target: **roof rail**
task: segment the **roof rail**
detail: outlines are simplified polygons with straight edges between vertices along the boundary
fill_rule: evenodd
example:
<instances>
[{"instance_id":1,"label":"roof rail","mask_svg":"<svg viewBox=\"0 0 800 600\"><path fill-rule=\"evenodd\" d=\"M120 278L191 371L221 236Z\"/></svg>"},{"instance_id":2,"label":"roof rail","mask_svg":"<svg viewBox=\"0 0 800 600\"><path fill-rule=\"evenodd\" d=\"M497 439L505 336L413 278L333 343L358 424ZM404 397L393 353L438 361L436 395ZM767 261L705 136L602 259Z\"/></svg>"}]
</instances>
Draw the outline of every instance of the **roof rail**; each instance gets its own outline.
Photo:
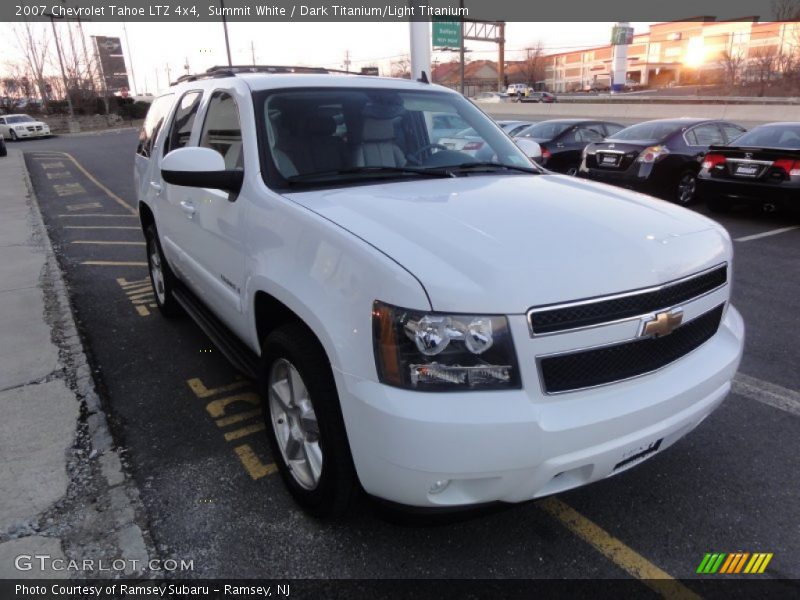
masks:
<instances>
[{"instance_id":1,"label":"roof rail","mask_svg":"<svg viewBox=\"0 0 800 600\"><path fill-rule=\"evenodd\" d=\"M322 67L281 65L218 65L207 69L204 73L183 75L169 85L175 85L182 82L208 78L229 77L243 73L302 74L330 74L334 73L339 74L360 75L360 73Z\"/></svg>"}]
</instances>

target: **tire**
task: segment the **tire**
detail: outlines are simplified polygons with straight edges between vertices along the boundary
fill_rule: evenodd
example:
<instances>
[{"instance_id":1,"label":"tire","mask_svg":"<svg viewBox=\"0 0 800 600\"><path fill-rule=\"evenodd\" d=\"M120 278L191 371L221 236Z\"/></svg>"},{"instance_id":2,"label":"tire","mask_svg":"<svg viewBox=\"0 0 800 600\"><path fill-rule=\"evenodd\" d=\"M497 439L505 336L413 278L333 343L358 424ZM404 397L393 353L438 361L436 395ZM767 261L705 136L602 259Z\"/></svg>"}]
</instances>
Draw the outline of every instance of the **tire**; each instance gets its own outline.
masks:
<instances>
[{"instance_id":1,"label":"tire","mask_svg":"<svg viewBox=\"0 0 800 600\"><path fill-rule=\"evenodd\" d=\"M682 173L678 179L675 191L674 199L677 204L684 206L688 206L696 202L697 198L697 180L695 172L688 170Z\"/></svg>"},{"instance_id":2,"label":"tire","mask_svg":"<svg viewBox=\"0 0 800 600\"><path fill-rule=\"evenodd\" d=\"M14 130L10 128L9 133L9 137L11 141L17 141L18 139L16 134Z\"/></svg>"},{"instance_id":3,"label":"tire","mask_svg":"<svg viewBox=\"0 0 800 600\"><path fill-rule=\"evenodd\" d=\"M160 313L167 318L174 318L180 316L184 313L183 309L171 293L175 288L177 281L164 256L158 237L155 225L151 224L146 228L145 233L148 268L153 293Z\"/></svg>"},{"instance_id":4,"label":"tire","mask_svg":"<svg viewBox=\"0 0 800 600\"><path fill-rule=\"evenodd\" d=\"M730 212L732 208L731 203L720 197L712 196L705 199L706 204L710 212L719 214L724 213Z\"/></svg>"},{"instance_id":5,"label":"tire","mask_svg":"<svg viewBox=\"0 0 800 600\"><path fill-rule=\"evenodd\" d=\"M259 379L259 388L263 399L266 430L273 456L286 487L297 503L307 512L316 517L340 517L351 508L359 494L359 487L342 416L336 387L329 361L320 343L303 323L291 323L275 330L264 339Z\"/></svg>"},{"instance_id":6,"label":"tire","mask_svg":"<svg viewBox=\"0 0 800 600\"><path fill-rule=\"evenodd\" d=\"M568 176L576 177L578 175L578 171L579 167L577 166L573 166L566 169L565 174Z\"/></svg>"}]
</instances>

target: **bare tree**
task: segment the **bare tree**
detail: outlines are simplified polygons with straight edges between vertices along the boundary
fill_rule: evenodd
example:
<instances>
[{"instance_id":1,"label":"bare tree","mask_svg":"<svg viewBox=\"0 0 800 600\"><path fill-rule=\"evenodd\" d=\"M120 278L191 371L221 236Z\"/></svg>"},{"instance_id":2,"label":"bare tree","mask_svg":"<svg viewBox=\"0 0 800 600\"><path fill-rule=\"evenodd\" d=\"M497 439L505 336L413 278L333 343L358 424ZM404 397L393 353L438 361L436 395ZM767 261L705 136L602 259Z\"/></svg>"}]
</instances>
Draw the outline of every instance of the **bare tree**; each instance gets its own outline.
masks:
<instances>
[{"instance_id":1,"label":"bare tree","mask_svg":"<svg viewBox=\"0 0 800 600\"><path fill-rule=\"evenodd\" d=\"M30 74L25 65L18 63L6 63L5 68L5 74L0 83L3 91L3 95L0 99L0 107L7 112L12 112L26 100L35 96L33 79Z\"/></svg>"},{"instance_id":2,"label":"bare tree","mask_svg":"<svg viewBox=\"0 0 800 600\"><path fill-rule=\"evenodd\" d=\"M739 49L726 48L720 55L720 63L723 69L724 77L726 84L732 89L735 85L740 75L745 63L745 54Z\"/></svg>"},{"instance_id":3,"label":"bare tree","mask_svg":"<svg viewBox=\"0 0 800 600\"><path fill-rule=\"evenodd\" d=\"M30 22L25 22L14 29L18 45L24 56L27 66L35 81L45 109L47 109L48 103L47 87L44 73L49 54L49 41L41 24L34 24Z\"/></svg>"},{"instance_id":4,"label":"bare tree","mask_svg":"<svg viewBox=\"0 0 800 600\"><path fill-rule=\"evenodd\" d=\"M771 4L775 21L792 21L800 19L800 0L773 0Z\"/></svg>"},{"instance_id":5,"label":"bare tree","mask_svg":"<svg viewBox=\"0 0 800 600\"><path fill-rule=\"evenodd\" d=\"M759 90L758 95L763 97L767 84L771 82L777 70L779 52L777 46L766 46L757 48L751 50L749 58L749 71L752 73L759 84Z\"/></svg>"},{"instance_id":6,"label":"bare tree","mask_svg":"<svg viewBox=\"0 0 800 600\"><path fill-rule=\"evenodd\" d=\"M544 81L545 63L543 45L541 41L537 41L534 45L525 49L525 56L521 66L521 70L525 77L528 84L534 87L538 81Z\"/></svg>"},{"instance_id":7,"label":"bare tree","mask_svg":"<svg viewBox=\"0 0 800 600\"><path fill-rule=\"evenodd\" d=\"M410 56L405 55L391 62L390 71L392 77L403 78L409 79L411 75L411 65Z\"/></svg>"}]
</instances>

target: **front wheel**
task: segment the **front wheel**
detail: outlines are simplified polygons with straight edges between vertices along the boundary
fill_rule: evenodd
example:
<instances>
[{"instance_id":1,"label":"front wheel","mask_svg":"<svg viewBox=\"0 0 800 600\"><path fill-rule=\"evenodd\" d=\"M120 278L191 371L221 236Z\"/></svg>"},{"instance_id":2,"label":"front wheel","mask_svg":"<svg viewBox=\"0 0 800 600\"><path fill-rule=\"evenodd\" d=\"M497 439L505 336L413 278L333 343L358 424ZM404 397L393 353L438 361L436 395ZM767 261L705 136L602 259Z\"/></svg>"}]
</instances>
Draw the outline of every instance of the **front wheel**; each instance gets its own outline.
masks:
<instances>
[{"instance_id":1,"label":"front wheel","mask_svg":"<svg viewBox=\"0 0 800 600\"><path fill-rule=\"evenodd\" d=\"M296 502L312 515L320 517L335 517L346 513L358 495L358 483L341 412L336 386L327 356L316 338L302 323L292 323L275 330L264 340L259 385L264 403L264 415L267 433L274 459L284 482Z\"/></svg>"},{"instance_id":2,"label":"front wheel","mask_svg":"<svg viewBox=\"0 0 800 600\"><path fill-rule=\"evenodd\" d=\"M153 292L158 308L162 315L168 318L173 318L182 314L183 310L172 294L175 286L175 277L165 259L159 241L155 225L148 225L145 232L148 268Z\"/></svg>"},{"instance_id":3,"label":"front wheel","mask_svg":"<svg viewBox=\"0 0 800 600\"><path fill-rule=\"evenodd\" d=\"M577 165L572 167L568 168L565 172L566 175L574 177L578 175L578 169Z\"/></svg>"},{"instance_id":4,"label":"front wheel","mask_svg":"<svg viewBox=\"0 0 800 600\"><path fill-rule=\"evenodd\" d=\"M16 132L12 129L10 129L9 134L10 140L13 141L17 141L18 139Z\"/></svg>"},{"instance_id":5,"label":"front wheel","mask_svg":"<svg viewBox=\"0 0 800 600\"><path fill-rule=\"evenodd\" d=\"M696 174L691 171L687 171L682 173L678 181L675 198L676 198L677 203L686 206L692 204L696 201L697 193L697 183Z\"/></svg>"}]
</instances>

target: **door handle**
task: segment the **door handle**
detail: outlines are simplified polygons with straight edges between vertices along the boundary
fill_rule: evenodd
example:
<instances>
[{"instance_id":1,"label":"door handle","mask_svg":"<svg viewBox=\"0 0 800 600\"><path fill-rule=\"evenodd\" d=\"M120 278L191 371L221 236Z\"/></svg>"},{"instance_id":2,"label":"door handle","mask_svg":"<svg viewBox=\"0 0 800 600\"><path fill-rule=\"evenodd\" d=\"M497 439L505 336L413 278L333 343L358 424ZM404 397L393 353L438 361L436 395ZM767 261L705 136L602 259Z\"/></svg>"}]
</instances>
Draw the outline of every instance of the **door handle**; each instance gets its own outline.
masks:
<instances>
[{"instance_id":1,"label":"door handle","mask_svg":"<svg viewBox=\"0 0 800 600\"><path fill-rule=\"evenodd\" d=\"M160 194L162 190L162 186L158 183L154 181L150 181L150 185L152 189L156 192L156 195L160 195Z\"/></svg>"},{"instance_id":2,"label":"door handle","mask_svg":"<svg viewBox=\"0 0 800 600\"><path fill-rule=\"evenodd\" d=\"M191 202L185 201L181 201L180 204L181 210L191 219L194 215L196 211L195 206Z\"/></svg>"}]
</instances>

